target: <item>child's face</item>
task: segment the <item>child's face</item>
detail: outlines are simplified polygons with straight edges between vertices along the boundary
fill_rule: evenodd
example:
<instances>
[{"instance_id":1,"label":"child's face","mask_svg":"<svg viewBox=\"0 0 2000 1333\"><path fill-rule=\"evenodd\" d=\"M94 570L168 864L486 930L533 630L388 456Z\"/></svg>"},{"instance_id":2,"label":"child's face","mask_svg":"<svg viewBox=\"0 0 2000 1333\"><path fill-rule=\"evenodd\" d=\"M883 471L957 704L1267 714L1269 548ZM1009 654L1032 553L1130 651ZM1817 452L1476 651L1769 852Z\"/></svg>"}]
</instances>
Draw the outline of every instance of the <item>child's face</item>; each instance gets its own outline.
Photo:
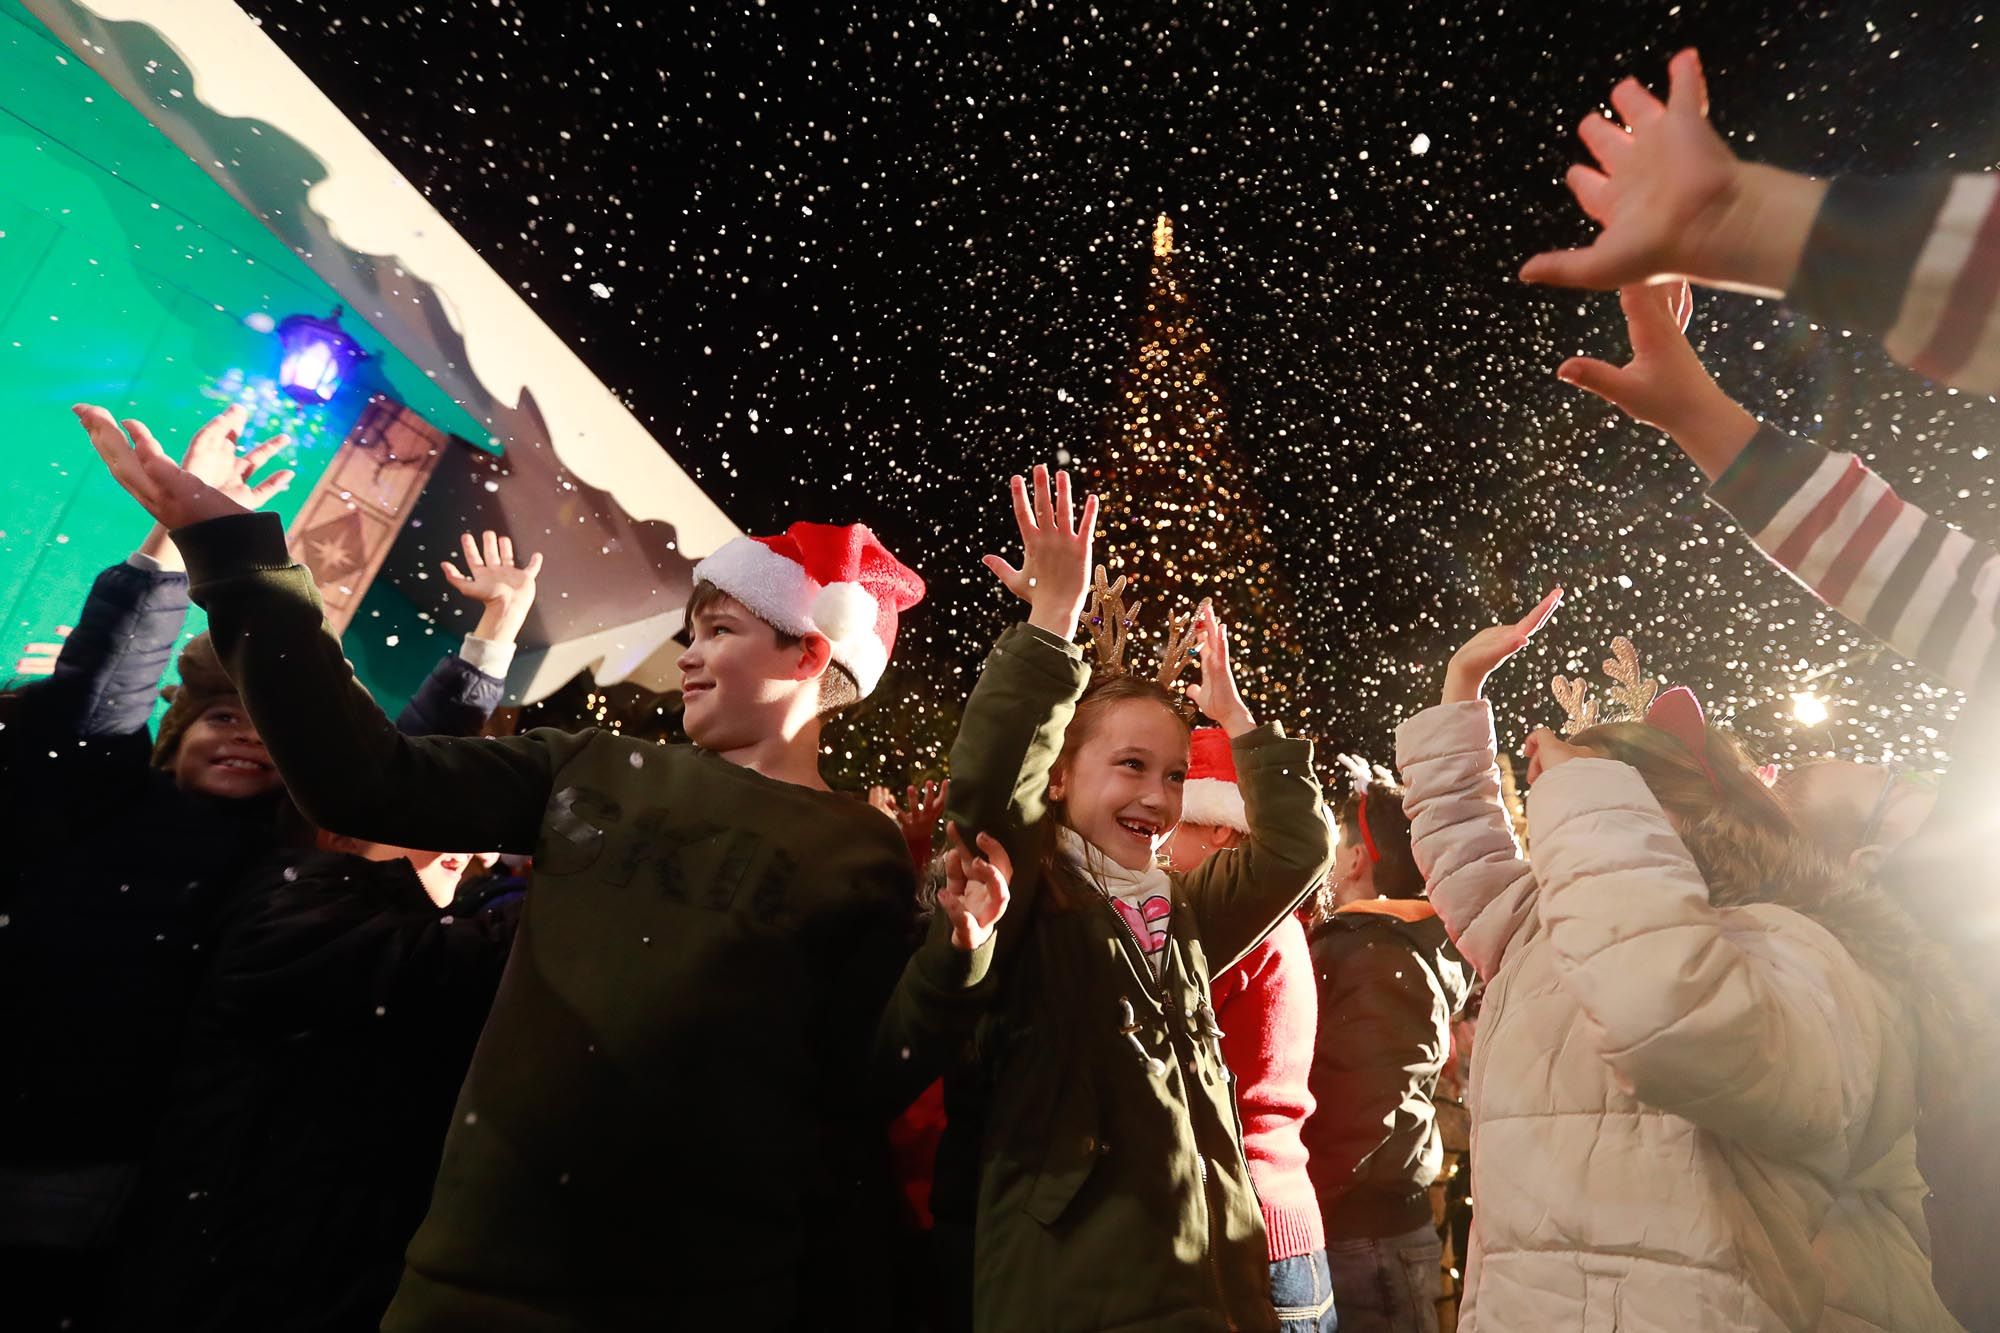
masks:
<instances>
[{"instance_id":1,"label":"child's face","mask_svg":"<svg viewBox=\"0 0 2000 1333\"><path fill-rule=\"evenodd\" d=\"M683 676L683 726L691 741L707 750L722 752L757 744L778 733L802 688L818 693L817 679L801 680L802 648L781 646L773 628L750 613L739 601L725 595L716 598L693 619L690 645L677 661Z\"/></svg>"},{"instance_id":2,"label":"child's face","mask_svg":"<svg viewBox=\"0 0 2000 1333\"><path fill-rule=\"evenodd\" d=\"M1240 838L1239 830L1223 825L1180 822L1165 844L1169 868L1184 873L1194 870L1214 852L1236 846Z\"/></svg>"},{"instance_id":3,"label":"child's face","mask_svg":"<svg viewBox=\"0 0 2000 1333\"><path fill-rule=\"evenodd\" d=\"M279 789L283 782L239 699L229 698L210 704L183 732L174 760L174 778L182 791L224 799L247 799Z\"/></svg>"},{"instance_id":4,"label":"child's face","mask_svg":"<svg viewBox=\"0 0 2000 1333\"><path fill-rule=\"evenodd\" d=\"M1110 707L1078 750L1052 776L1051 795L1063 801L1072 829L1123 868L1147 870L1180 820L1190 744L1187 728L1167 707L1146 699L1126 699Z\"/></svg>"}]
</instances>

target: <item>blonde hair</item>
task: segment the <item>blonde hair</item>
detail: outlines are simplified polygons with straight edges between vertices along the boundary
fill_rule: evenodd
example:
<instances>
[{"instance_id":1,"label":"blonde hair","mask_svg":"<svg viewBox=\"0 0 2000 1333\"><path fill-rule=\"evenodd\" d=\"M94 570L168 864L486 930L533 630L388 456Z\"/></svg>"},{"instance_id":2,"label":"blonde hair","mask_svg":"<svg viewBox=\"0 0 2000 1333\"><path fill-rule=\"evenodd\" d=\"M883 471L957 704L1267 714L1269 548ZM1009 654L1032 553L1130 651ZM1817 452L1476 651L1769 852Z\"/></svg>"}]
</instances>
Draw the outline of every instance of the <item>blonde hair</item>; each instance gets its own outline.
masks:
<instances>
[{"instance_id":1,"label":"blonde hair","mask_svg":"<svg viewBox=\"0 0 2000 1333\"><path fill-rule=\"evenodd\" d=\"M1967 1042L1990 1040L1992 1023L1942 947L1928 937L1891 897L1824 852L1803 833L1756 772L1751 757L1735 737L1719 727L1707 727L1704 755L1700 758L1669 733L1641 722L1602 724L1579 733L1571 742L1632 766L1675 824L1717 907L1769 902L1798 912L1826 928L1859 964L1889 988L1916 1021L1920 1036L1920 1072L1928 1104L1949 1094Z\"/></svg>"}]
</instances>

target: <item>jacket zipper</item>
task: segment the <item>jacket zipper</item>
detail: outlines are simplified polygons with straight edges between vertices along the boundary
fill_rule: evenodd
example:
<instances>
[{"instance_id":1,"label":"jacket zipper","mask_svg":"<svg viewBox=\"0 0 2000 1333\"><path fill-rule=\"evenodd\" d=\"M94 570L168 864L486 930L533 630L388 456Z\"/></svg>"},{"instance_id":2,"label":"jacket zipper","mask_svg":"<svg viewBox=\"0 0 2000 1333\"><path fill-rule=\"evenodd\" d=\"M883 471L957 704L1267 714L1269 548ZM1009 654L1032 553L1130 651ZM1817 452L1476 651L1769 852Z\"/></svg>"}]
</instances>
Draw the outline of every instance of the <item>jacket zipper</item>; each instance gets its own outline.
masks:
<instances>
[{"instance_id":1,"label":"jacket zipper","mask_svg":"<svg viewBox=\"0 0 2000 1333\"><path fill-rule=\"evenodd\" d=\"M1190 1093L1188 1100L1188 1108L1209 1231L1204 1249L1206 1262L1217 1297L1218 1311L1223 1314L1231 1333L1239 1328L1230 1309L1215 1250L1215 1240L1219 1227L1216 1206L1206 1153L1203 1149ZM1161 963L1156 981L1157 998L1171 1016L1176 1010L1167 976L1173 941L1173 915L1169 913L1167 934L1161 945ZM1105 892L1105 904L1133 944L1142 968L1151 969L1144 947L1124 916ZM1174 1023L1167 1024L1169 1049L1176 1059L1181 1058L1173 1037ZM1182 1076L1184 1088L1187 1083L1185 1069Z\"/></svg>"}]
</instances>

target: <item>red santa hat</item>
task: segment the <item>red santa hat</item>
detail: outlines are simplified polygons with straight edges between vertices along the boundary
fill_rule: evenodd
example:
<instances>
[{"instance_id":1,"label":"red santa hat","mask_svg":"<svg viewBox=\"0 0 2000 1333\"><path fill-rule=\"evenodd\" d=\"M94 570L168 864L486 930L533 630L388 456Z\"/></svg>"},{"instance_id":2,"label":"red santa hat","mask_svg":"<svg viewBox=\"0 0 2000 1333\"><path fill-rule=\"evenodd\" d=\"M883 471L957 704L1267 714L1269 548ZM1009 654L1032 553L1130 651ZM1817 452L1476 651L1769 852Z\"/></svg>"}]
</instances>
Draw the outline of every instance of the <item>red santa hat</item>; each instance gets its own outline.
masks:
<instances>
[{"instance_id":1,"label":"red santa hat","mask_svg":"<svg viewBox=\"0 0 2000 1333\"><path fill-rule=\"evenodd\" d=\"M1249 830L1245 808L1239 787L1230 738L1220 726L1195 728L1191 735L1191 761L1183 791L1182 821L1189 823L1224 826L1246 834Z\"/></svg>"},{"instance_id":2,"label":"red santa hat","mask_svg":"<svg viewBox=\"0 0 2000 1333\"><path fill-rule=\"evenodd\" d=\"M816 633L830 641L832 661L851 673L865 698L878 684L892 652L900 613L919 603L926 590L920 576L897 560L866 526L797 522L780 535L734 538L695 566L695 583L708 582L781 632L798 637Z\"/></svg>"}]
</instances>

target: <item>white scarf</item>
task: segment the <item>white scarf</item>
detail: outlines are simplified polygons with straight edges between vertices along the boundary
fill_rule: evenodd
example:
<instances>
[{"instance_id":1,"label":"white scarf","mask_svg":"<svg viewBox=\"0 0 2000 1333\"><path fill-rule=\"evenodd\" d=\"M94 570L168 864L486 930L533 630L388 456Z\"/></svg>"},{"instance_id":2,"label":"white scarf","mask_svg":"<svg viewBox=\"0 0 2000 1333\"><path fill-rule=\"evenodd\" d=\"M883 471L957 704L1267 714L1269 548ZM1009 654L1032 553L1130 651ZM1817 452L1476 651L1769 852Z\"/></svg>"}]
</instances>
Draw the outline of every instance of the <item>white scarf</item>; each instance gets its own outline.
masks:
<instances>
[{"instance_id":1,"label":"white scarf","mask_svg":"<svg viewBox=\"0 0 2000 1333\"><path fill-rule=\"evenodd\" d=\"M1167 872L1155 866L1140 872L1123 867L1065 825L1059 829L1059 847L1084 878L1102 887L1112 897L1112 904L1131 930L1157 980L1162 966L1172 899L1172 881Z\"/></svg>"}]
</instances>

